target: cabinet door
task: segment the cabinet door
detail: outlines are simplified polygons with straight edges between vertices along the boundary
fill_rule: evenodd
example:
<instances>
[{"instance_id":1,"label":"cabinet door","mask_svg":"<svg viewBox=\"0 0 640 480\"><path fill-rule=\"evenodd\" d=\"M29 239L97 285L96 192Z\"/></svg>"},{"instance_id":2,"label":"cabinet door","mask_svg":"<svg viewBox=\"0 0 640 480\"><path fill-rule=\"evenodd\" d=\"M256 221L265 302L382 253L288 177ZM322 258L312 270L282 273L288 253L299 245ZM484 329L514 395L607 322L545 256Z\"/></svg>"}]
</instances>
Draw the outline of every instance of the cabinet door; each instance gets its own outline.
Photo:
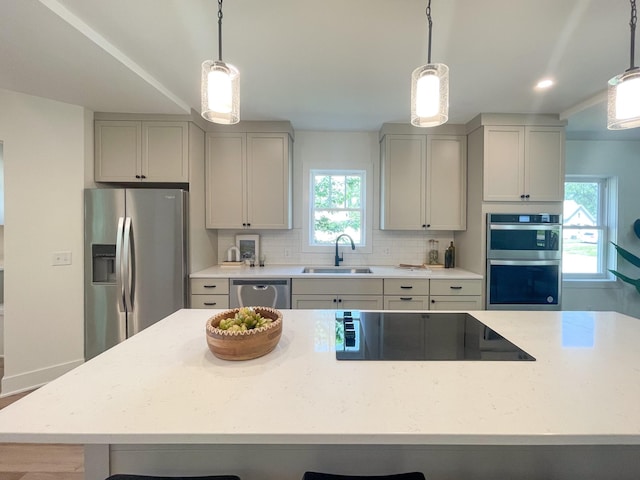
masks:
<instances>
[{"instance_id":1,"label":"cabinet door","mask_svg":"<svg viewBox=\"0 0 640 480\"><path fill-rule=\"evenodd\" d=\"M142 141L141 122L133 121L95 121L95 168L94 177L97 182L131 182L140 181L140 167L142 151L141 143Z\"/></svg>"},{"instance_id":2,"label":"cabinet door","mask_svg":"<svg viewBox=\"0 0 640 480\"><path fill-rule=\"evenodd\" d=\"M288 229L292 227L291 203L292 199L291 164L291 159L288 134L268 134L248 133L247 138L247 216L246 220L247 226L253 229Z\"/></svg>"},{"instance_id":3,"label":"cabinet door","mask_svg":"<svg viewBox=\"0 0 640 480\"><path fill-rule=\"evenodd\" d=\"M564 128L550 127L525 127L525 193L529 195L529 200L536 201L562 201L564 197L564 149L565 139Z\"/></svg>"},{"instance_id":4,"label":"cabinet door","mask_svg":"<svg viewBox=\"0 0 640 480\"><path fill-rule=\"evenodd\" d=\"M426 135L385 135L381 147L382 161L381 184L381 229L402 230L422 230L425 225L425 196L424 189L425 181Z\"/></svg>"},{"instance_id":5,"label":"cabinet door","mask_svg":"<svg viewBox=\"0 0 640 480\"><path fill-rule=\"evenodd\" d=\"M482 310L481 296L446 296L432 295L430 298L430 310L452 310L459 311L478 310Z\"/></svg>"},{"instance_id":6,"label":"cabinet door","mask_svg":"<svg viewBox=\"0 0 640 480\"><path fill-rule=\"evenodd\" d=\"M383 300L382 296L352 295L340 295L338 298L338 303L337 308L341 310L379 310L383 309Z\"/></svg>"},{"instance_id":7,"label":"cabinet door","mask_svg":"<svg viewBox=\"0 0 640 480\"><path fill-rule=\"evenodd\" d=\"M510 126L485 126L484 167L483 179L484 187L484 201L522 201L521 195L525 195L524 180L524 127Z\"/></svg>"},{"instance_id":8,"label":"cabinet door","mask_svg":"<svg viewBox=\"0 0 640 480\"><path fill-rule=\"evenodd\" d=\"M335 295L292 295L292 307L295 309L337 309L337 300Z\"/></svg>"},{"instance_id":9,"label":"cabinet door","mask_svg":"<svg viewBox=\"0 0 640 480\"><path fill-rule=\"evenodd\" d=\"M148 182L188 182L188 122L142 122L142 165L141 170L144 180Z\"/></svg>"},{"instance_id":10,"label":"cabinet door","mask_svg":"<svg viewBox=\"0 0 640 480\"><path fill-rule=\"evenodd\" d=\"M426 176L427 180L426 193L426 218L427 228L431 230L464 230L466 226L466 166L467 162L466 147L466 136L428 135L427 140L427 169Z\"/></svg>"},{"instance_id":11,"label":"cabinet door","mask_svg":"<svg viewBox=\"0 0 640 480\"><path fill-rule=\"evenodd\" d=\"M207 137L206 160L206 228L242 228L245 222L245 160L246 138L245 134L218 133L214 134L209 133Z\"/></svg>"}]
</instances>

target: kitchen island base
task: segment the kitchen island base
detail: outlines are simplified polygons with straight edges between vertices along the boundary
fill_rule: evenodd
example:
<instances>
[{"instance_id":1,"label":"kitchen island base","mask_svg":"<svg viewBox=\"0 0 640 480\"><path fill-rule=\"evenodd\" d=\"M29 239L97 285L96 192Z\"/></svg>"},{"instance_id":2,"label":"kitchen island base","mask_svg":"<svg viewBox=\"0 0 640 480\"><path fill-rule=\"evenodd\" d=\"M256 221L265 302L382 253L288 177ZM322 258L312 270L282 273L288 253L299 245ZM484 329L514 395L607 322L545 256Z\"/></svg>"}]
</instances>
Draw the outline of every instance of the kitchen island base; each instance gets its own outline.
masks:
<instances>
[{"instance_id":1,"label":"kitchen island base","mask_svg":"<svg viewBox=\"0 0 640 480\"><path fill-rule=\"evenodd\" d=\"M86 452L86 480L103 480L111 473L126 473L169 475L192 475L235 474L243 480L300 480L305 471L319 471L344 474L377 475L414 471L422 471L428 480L493 480L503 478L513 480L555 479L570 480L609 480L615 472L616 480L637 480L640 473L640 445L255 445L251 444L199 445L88 445Z\"/></svg>"}]
</instances>

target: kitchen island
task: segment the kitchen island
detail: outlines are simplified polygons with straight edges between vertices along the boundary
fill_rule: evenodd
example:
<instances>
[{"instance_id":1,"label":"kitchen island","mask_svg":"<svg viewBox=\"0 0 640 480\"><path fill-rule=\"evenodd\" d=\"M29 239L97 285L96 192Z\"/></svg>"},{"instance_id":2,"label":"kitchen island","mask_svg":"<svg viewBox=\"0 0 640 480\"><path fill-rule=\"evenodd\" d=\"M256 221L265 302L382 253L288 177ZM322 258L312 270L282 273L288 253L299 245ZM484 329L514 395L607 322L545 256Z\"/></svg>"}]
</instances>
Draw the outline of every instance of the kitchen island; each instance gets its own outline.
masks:
<instances>
[{"instance_id":1,"label":"kitchen island","mask_svg":"<svg viewBox=\"0 0 640 480\"><path fill-rule=\"evenodd\" d=\"M472 315L534 356L535 362L485 361L337 361L335 354L335 311L284 311L283 335L276 349L262 358L234 363L215 358L206 347L204 324L216 310L181 310L0 411L0 442L85 443L87 479L97 480L122 471L145 473L235 473L245 480L299 480L304 469L367 474L421 469L429 479L550 478L583 479L638 478L640 468L640 320L612 312L515 312L475 311Z\"/></svg>"}]
</instances>

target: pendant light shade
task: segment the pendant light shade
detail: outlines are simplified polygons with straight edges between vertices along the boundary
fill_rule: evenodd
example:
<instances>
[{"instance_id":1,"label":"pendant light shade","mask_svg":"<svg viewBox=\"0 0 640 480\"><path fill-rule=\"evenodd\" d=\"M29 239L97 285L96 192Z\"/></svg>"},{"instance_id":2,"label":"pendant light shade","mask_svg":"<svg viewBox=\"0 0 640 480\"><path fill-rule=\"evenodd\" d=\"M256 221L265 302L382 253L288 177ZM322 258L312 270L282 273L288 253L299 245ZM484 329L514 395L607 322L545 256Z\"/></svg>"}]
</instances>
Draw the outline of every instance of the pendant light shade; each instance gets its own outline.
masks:
<instances>
[{"instance_id":1,"label":"pendant light shade","mask_svg":"<svg viewBox=\"0 0 640 480\"><path fill-rule=\"evenodd\" d=\"M214 123L225 124L234 124L239 122L240 118L239 112L240 100L239 89L240 91L240 75L237 69L232 65L219 61L206 60L202 65L201 94L201 110L203 118Z\"/></svg>"},{"instance_id":2,"label":"pendant light shade","mask_svg":"<svg viewBox=\"0 0 640 480\"><path fill-rule=\"evenodd\" d=\"M218 61L207 60L202 63L201 74L201 116L209 121L220 124L234 124L240 122L240 74L236 67L222 61L222 0L218 0Z\"/></svg>"},{"instance_id":3,"label":"pendant light shade","mask_svg":"<svg viewBox=\"0 0 640 480\"><path fill-rule=\"evenodd\" d=\"M426 11L428 23L428 57L427 64L417 68L412 72L411 81L411 124L417 127L431 127L443 124L448 121L449 97L449 68L444 64L431 64L431 41L432 33L431 0L429 1Z\"/></svg>"},{"instance_id":4,"label":"pendant light shade","mask_svg":"<svg viewBox=\"0 0 640 480\"><path fill-rule=\"evenodd\" d=\"M443 64L429 64L417 68L413 71L411 79L411 124L418 127L430 127L440 125L446 123L448 119L449 87L448 89L449 71L447 66Z\"/></svg>"},{"instance_id":5,"label":"pendant light shade","mask_svg":"<svg viewBox=\"0 0 640 480\"><path fill-rule=\"evenodd\" d=\"M611 130L615 130L633 128L640 126L640 68L634 66L636 14L636 0L631 0L631 16L630 27L631 31L630 54L630 68L623 73L612 78L608 83L608 116L607 127Z\"/></svg>"}]
</instances>

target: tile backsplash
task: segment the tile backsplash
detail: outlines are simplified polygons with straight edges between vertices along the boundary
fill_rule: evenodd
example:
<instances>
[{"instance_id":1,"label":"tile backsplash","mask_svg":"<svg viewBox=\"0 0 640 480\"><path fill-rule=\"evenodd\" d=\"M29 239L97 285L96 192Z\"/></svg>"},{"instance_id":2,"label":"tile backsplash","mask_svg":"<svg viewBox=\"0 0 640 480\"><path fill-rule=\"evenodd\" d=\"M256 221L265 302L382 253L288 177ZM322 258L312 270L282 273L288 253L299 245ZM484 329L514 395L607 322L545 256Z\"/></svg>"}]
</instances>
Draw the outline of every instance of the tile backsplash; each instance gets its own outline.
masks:
<instances>
[{"instance_id":1,"label":"tile backsplash","mask_svg":"<svg viewBox=\"0 0 640 480\"><path fill-rule=\"evenodd\" d=\"M430 238L439 241L439 262L443 262L445 249L453 239L452 232L437 232L391 231L373 230L373 236L372 253L362 253L357 251L351 251L347 244L341 246L339 251L344 252L344 265L379 265L420 264L427 263L427 258ZM290 230L259 231L240 231L218 230L218 257L222 262L226 257L226 252L229 247L235 244L235 234L260 234L260 250L266 257L266 264L325 265L333 265L334 259L333 253L310 253L302 251L303 234L299 228Z\"/></svg>"}]
</instances>

